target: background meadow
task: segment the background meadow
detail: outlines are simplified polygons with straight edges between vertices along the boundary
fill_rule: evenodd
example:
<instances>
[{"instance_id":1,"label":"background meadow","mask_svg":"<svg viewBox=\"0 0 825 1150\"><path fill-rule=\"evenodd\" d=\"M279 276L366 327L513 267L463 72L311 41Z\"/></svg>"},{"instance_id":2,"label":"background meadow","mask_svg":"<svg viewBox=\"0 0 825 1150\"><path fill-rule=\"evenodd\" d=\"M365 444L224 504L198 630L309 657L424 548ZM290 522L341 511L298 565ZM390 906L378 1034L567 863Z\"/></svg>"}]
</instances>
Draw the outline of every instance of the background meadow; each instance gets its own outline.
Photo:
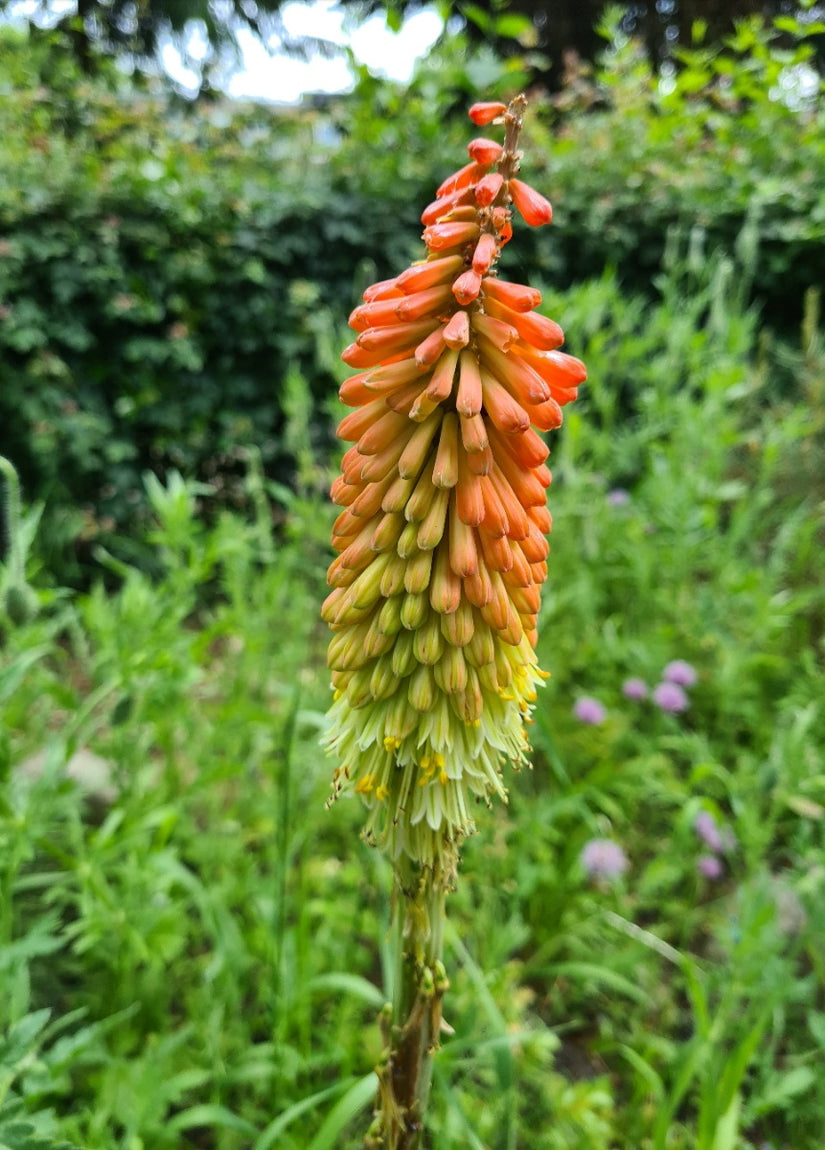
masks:
<instances>
[{"instance_id":1,"label":"background meadow","mask_svg":"<svg viewBox=\"0 0 825 1150\"><path fill-rule=\"evenodd\" d=\"M182 103L113 73L88 81L49 43L1 31L0 57L17 90L0 102L0 450L19 468L25 499L17 565L8 546L0 584L0 1143L15 1150L333 1150L359 1146L382 1045L377 1020L390 980L388 866L359 840L362 811L354 799L325 810L331 768L318 747L329 695L321 605L334 511L325 498L340 453L333 439L347 315L367 281L396 271L419 252L417 216L470 137L465 104L519 88L524 62L447 38L404 90L362 72L354 93L302 111ZM751 21L727 44L688 50L672 84L662 85L638 45L611 27L600 69L574 72L560 95L535 97L525 141L527 179L551 193L557 216L547 235L517 231L502 271L535 284L591 377L552 443L550 574L540 617L540 662L552 675L535 711L533 770L510 776L510 804L480 813L449 908L447 1037L435 1061L431 1146L476 1150L818 1150L825 1115L825 338L819 290L825 246L825 120L821 92L794 89L820 32L788 18L779 30Z\"/></svg>"}]
</instances>

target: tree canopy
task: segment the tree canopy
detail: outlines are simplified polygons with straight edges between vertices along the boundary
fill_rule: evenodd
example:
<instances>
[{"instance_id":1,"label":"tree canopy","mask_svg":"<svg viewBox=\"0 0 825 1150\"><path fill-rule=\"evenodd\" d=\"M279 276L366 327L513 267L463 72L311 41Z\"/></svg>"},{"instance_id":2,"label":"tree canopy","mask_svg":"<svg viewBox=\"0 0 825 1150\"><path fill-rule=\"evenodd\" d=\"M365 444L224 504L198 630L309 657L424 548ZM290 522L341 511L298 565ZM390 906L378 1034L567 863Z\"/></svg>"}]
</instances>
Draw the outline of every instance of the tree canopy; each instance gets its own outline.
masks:
<instances>
[{"instance_id":1,"label":"tree canopy","mask_svg":"<svg viewBox=\"0 0 825 1150\"><path fill-rule=\"evenodd\" d=\"M249 30L264 43L295 54L331 51L334 46L318 38L296 40L289 37L280 12L286 0L74 0L75 7L58 17L50 0L38 0L27 18L34 27L49 29L72 52L87 72L96 70L102 58L115 57L127 61L139 71L158 71L161 50L169 43L178 49L186 65L200 78L202 92L220 85L220 77L238 50L236 36L240 30ZM598 28L607 5L604 0L477 0L445 0L440 6L445 15L464 19L470 39L482 40L504 55L530 50L534 77L553 89L559 89L569 60L593 61L603 44ZM737 20L755 13L772 16L784 8L781 0L627 0L619 5L625 30L643 39L653 62L667 58L676 46L689 46L698 27L710 43L732 31ZM425 6L420 0L339 0L340 6L364 17L385 10L391 27L399 28L405 16ZM13 13L18 0L0 0L0 12Z\"/></svg>"}]
</instances>

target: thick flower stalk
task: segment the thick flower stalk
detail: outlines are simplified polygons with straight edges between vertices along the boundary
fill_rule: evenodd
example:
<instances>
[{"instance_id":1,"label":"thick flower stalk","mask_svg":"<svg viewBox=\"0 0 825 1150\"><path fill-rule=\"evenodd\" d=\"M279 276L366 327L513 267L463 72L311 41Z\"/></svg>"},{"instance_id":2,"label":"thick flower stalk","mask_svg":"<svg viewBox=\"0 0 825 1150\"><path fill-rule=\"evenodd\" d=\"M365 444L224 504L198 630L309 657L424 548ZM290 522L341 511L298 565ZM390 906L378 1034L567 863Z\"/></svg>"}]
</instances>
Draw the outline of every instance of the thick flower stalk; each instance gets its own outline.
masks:
<instances>
[{"instance_id":1,"label":"thick flower stalk","mask_svg":"<svg viewBox=\"0 0 825 1150\"><path fill-rule=\"evenodd\" d=\"M337 434L350 444L331 495L343 509L334 526L335 550L323 614L334 632L328 652L334 690L328 748L340 760L332 781L334 795L347 788L362 796L368 808L366 838L385 849L395 866L407 970L401 977L375 1146L415 1146L426 1090L424 1069L403 1045L411 1037L428 1048L437 1044L443 976L439 944L443 895L454 880L460 841L474 830L473 807L496 796L507 799L501 768L525 764L529 746L526 728L542 676L534 649L551 520L546 504L548 446L539 433L556 428L586 371L580 361L558 350L564 338L559 325L537 313L540 292L499 278L496 269L501 250L512 236L513 207L533 227L551 222L548 200L519 179L518 138L526 101L521 95L509 104L475 104L469 114L476 124L504 123L504 144L480 137L468 145L470 162L445 180L422 216L427 256L395 277L370 287L349 319L357 337L342 356L355 373L340 387L341 399L355 410L342 420Z\"/></svg>"}]
</instances>

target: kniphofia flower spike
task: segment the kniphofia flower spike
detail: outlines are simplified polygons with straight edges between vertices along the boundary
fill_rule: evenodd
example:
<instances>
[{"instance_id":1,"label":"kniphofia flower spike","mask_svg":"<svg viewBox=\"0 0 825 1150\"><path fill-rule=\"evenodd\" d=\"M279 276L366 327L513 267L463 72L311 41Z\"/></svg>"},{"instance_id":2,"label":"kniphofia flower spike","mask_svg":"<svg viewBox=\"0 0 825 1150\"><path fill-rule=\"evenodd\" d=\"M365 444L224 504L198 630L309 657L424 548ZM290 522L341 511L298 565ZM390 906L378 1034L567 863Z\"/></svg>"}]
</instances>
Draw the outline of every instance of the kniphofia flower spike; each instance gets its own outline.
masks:
<instances>
[{"instance_id":1,"label":"kniphofia flower spike","mask_svg":"<svg viewBox=\"0 0 825 1150\"><path fill-rule=\"evenodd\" d=\"M349 321L357 336L342 357L357 372L341 385L341 399L355 410L340 422L338 436L351 443L331 495L343 509L334 526L335 559L328 572L331 592L322 610L334 633L328 651L334 691L328 747L341 760L333 781L334 795L347 786L363 797L369 808L367 835L397 860L402 856L449 876L454 870L457 843L473 830L473 800L507 796L501 772L505 761L523 765L530 747L525 730L542 676L534 652L541 587L546 577L550 516L546 504L548 446L538 433L556 428L586 373L582 362L558 350L564 339L559 325L537 313L539 291L499 279L496 269L501 250L512 236L513 205L530 226L550 222L548 200L515 176L519 169L518 137L526 102L520 95L509 104L478 104L469 113L476 124L504 123L504 145L485 138L469 143L470 162L445 180L422 215L427 256L394 278L369 287Z\"/></svg>"}]
</instances>

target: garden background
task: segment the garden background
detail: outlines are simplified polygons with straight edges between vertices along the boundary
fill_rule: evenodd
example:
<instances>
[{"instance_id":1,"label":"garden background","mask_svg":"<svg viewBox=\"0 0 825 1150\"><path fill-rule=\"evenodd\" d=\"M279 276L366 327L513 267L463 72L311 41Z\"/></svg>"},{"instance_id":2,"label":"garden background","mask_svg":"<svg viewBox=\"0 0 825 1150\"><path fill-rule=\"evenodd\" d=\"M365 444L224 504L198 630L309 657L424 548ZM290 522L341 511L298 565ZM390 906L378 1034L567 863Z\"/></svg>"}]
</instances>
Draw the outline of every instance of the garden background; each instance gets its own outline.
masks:
<instances>
[{"instance_id":1,"label":"garden background","mask_svg":"<svg viewBox=\"0 0 825 1150\"><path fill-rule=\"evenodd\" d=\"M0 1143L15 1150L74 1147L90 1150L347 1150L358 1146L372 1098L389 957L388 865L358 839L363 814L355 800L325 811L331 766L318 749L329 693L320 615L334 511L326 495L340 455L334 436L347 316L365 286L420 256L419 214L472 137L464 109L475 99L512 96L536 64L516 35L505 52L455 29L421 63L408 87L358 71L354 92L292 109L183 99L162 84L103 64L90 76L57 37L0 28L0 450L20 471L25 513L2 566L0 673ZM554 537L539 630L539 662L553 674L535 712L533 771L511 776L509 806L481 813L449 908L447 1020L455 1031L436 1056L431 1146L479 1150L820 1150L825 1122L825 356L820 288L825 268L825 107L816 62L825 28L811 9L741 22L732 36L706 43L701 24L663 70L609 13L596 67L569 58L561 89L534 88L524 139L524 176L554 201L553 227L518 233L502 259L507 277L536 285L590 376L552 443ZM654 689L675 661L685 697L672 707Z\"/></svg>"}]
</instances>

